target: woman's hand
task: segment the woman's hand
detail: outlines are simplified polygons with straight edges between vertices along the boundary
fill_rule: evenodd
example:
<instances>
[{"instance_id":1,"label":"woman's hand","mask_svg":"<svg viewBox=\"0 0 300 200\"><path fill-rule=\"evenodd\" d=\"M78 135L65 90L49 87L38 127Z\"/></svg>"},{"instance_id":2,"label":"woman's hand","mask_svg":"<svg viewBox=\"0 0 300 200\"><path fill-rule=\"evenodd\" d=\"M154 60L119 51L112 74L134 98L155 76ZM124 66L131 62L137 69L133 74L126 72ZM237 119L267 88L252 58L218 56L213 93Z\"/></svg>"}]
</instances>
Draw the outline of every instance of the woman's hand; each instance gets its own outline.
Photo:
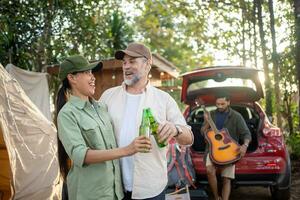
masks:
<instances>
[{"instance_id":1,"label":"woman's hand","mask_svg":"<svg viewBox=\"0 0 300 200\"><path fill-rule=\"evenodd\" d=\"M136 137L127 147L126 145L127 153L128 155L132 155L138 152L149 152L151 148L151 142L149 138L145 136L138 136L140 137Z\"/></svg>"}]
</instances>

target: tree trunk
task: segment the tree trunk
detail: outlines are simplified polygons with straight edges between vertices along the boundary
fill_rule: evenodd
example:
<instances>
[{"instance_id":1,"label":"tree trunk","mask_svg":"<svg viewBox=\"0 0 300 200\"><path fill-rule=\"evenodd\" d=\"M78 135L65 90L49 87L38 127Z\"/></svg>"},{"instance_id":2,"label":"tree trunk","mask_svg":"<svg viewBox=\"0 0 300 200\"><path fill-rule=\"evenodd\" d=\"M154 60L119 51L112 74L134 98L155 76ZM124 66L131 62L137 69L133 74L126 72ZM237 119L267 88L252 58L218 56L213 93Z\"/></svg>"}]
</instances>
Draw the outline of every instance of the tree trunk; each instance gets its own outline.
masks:
<instances>
[{"instance_id":1,"label":"tree trunk","mask_svg":"<svg viewBox=\"0 0 300 200\"><path fill-rule=\"evenodd\" d=\"M285 119L287 119L289 129L289 133L292 134L293 134L294 130L293 129L293 123L291 107L292 102L291 99L292 97L288 94L287 89L284 94L284 98L285 108L284 115ZM284 86L287 87L287 84L285 83L284 82Z\"/></svg>"},{"instance_id":2,"label":"tree trunk","mask_svg":"<svg viewBox=\"0 0 300 200\"><path fill-rule=\"evenodd\" d=\"M266 53L267 47L266 49L265 34L263 26L262 11L262 0L254 0L257 1L257 13L259 29L261 46L263 59L263 64L265 79L266 100L266 114L270 117L272 117L272 111L273 113L272 104L272 94L270 77L269 72L268 62Z\"/></svg>"},{"instance_id":3,"label":"tree trunk","mask_svg":"<svg viewBox=\"0 0 300 200\"><path fill-rule=\"evenodd\" d=\"M246 32L245 27L245 23L246 19L245 21L246 16L245 15L246 11L245 2L243 1L241 1L242 15L242 42L243 48L242 53L243 67L246 67L246 56L245 41L245 34Z\"/></svg>"},{"instance_id":4,"label":"tree trunk","mask_svg":"<svg viewBox=\"0 0 300 200\"><path fill-rule=\"evenodd\" d=\"M295 30L296 46L295 51L296 49L296 68L297 72L298 88L298 116L300 115L300 0L294 0L294 4L295 22ZM300 124L300 117L298 117L299 122L298 124ZM299 127L298 128L299 130Z\"/></svg>"},{"instance_id":5,"label":"tree trunk","mask_svg":"<svg viewBox=\"0 0 300 200\"><path fill-rule=\"evenodd\" d=\"M37 61L37 71L42 71L43 66L48 64L49 56L48 54L51 52L47 51L48 48L49 50L51 31L52 25L51 23L53 18L54 8L53 0L48 0L48 4L47 5L45 10L44 8L45 16L45 24L43 30L43 34L42 32L41 38L38 43L38 50L36 59Z\"/></svg>"},{"instance_id":6,"label":"tree trunk","mask_svg":"<svg viewBox=\"0 0 300 200\"><path fill-rule=\"evenodd\" d=\"M253 58L254 56L254 62L255 68L258 68L257 61L257 41L256 26L256 16L257 4L257 0L254 0L253 7L252 18L253 16L253 41L254 53Z\"/></svg>"},{"instance_id":7,"label":"tree trunk","mask_svg":"<svg viewBox=\"0 0 300 200\"><path fill-rule=\"evenodd\" d=\"M45 31L46 32L45 37L44 39L47 45L46 45L44 61L43 60L43 65L48 65L50 61L50 60L53 56L52 47L50 44L52 33L52 22L54 18L56 13L55 12L55 2L52 0L48 0L49 8L47 14L47 22L46 20L47 25Z\"/></svg>"},{"instance_id":8,"label":"tree trunk","mask_svg":"<svg viewBox=\"0 0 300 200\"><path fill-rule=\"evenodd\" d=\"M273 69L274 79L275 85L274 83L275 102L276 118L277 126L282 129L281 107L282 103L281 99L279 83L279 56L277 52L277 48L275 32L274 14L273 5L273 0L268 0L268 4L270 15L270 25L272 40L272 55Z\"/></svg>"}]
</instances>

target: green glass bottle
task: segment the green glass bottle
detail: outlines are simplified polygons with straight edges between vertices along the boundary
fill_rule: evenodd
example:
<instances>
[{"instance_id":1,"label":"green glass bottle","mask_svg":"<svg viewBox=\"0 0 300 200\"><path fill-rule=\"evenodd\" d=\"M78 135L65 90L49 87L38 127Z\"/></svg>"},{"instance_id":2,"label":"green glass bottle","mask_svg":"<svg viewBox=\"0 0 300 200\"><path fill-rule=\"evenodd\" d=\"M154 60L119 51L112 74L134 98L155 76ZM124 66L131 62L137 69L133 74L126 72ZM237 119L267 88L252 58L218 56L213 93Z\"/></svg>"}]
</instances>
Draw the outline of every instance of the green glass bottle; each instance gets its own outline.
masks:
<instances>
[{"instance_id":1,"label":"green glass bottle","mask_svg":"<svg viewBox=\"0 0 300 200\"><path fill-rule=\"evenodd\" d=\"M151 130L151 133L154 137L158 146L158 147L162 148L166 146L167 145L163 142L159 142L158 139L159 141L158 128L159 124L154 117L152 113L151 108L147 108L146 111L147 109L147 114L149 118Z\"/></svg>"},{"instance_id":2,"label":"green glass bottle","mask_svg":"<svg viewBox=\"0 0 300 200\"><path fill-rule=\"evenodd\" d=\"M141 136L145 136L149 138L150 136L151 130L150 125L150 121L147 113L147 109L143 109L142 119L139 129L139 135ZM148 153L149 151L149 149L144 149L146 150L142 153Z\"/></svg>"}]
</instances>

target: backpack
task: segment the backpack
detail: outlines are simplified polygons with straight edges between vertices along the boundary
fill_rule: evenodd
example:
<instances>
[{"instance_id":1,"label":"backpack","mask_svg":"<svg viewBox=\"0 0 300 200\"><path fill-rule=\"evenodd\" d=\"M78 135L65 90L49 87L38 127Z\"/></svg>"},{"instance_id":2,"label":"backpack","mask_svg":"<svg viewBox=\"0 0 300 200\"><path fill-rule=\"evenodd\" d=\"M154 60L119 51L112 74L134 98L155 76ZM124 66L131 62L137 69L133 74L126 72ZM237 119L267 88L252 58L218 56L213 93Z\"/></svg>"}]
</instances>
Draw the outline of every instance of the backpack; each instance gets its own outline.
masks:
<instances>
[{"instance_id":1,"label":"backpack","mask_svg":"<svg viewBox=\"0 0 300 200\"><path fill-rule=\"evenodd\" d=\"M168 187L172 187L181 188L187 186L185 185L196 187L194 184L195 180L195 170L194 170L190 154L190 150L189 147L184 146L180 146L176 143L169 143L169 148L167 153L168 163Z\"/></svg>"}]
</instances>

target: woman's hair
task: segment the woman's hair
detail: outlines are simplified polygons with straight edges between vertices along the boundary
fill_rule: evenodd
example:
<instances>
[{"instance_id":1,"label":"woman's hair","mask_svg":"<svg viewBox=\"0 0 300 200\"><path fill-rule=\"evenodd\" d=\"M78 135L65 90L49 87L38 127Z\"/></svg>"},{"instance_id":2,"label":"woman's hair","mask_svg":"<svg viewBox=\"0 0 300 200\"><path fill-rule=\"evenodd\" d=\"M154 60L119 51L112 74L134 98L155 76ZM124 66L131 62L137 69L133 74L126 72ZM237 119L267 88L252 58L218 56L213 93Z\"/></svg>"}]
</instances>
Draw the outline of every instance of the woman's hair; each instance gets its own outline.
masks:
<instances>
[{"instance_id":1,"label":"woman's hair","mask_svg":"<svg viewBox=\"0 0 300 200\"><path fill-rule=\"evenodd\" d=\"M67 102L69 90L71 89L70 85L66 77L62 82L62 85L59 90L57 95L56 104L56 109L55 122L57 127L57 118L58 114L61 109L65 104ZM68 163L68 158L69 158L59 138L58 139L58 154L60 171L64 180L65 180L69 170Z\"/></svg>"}]
</instances>

